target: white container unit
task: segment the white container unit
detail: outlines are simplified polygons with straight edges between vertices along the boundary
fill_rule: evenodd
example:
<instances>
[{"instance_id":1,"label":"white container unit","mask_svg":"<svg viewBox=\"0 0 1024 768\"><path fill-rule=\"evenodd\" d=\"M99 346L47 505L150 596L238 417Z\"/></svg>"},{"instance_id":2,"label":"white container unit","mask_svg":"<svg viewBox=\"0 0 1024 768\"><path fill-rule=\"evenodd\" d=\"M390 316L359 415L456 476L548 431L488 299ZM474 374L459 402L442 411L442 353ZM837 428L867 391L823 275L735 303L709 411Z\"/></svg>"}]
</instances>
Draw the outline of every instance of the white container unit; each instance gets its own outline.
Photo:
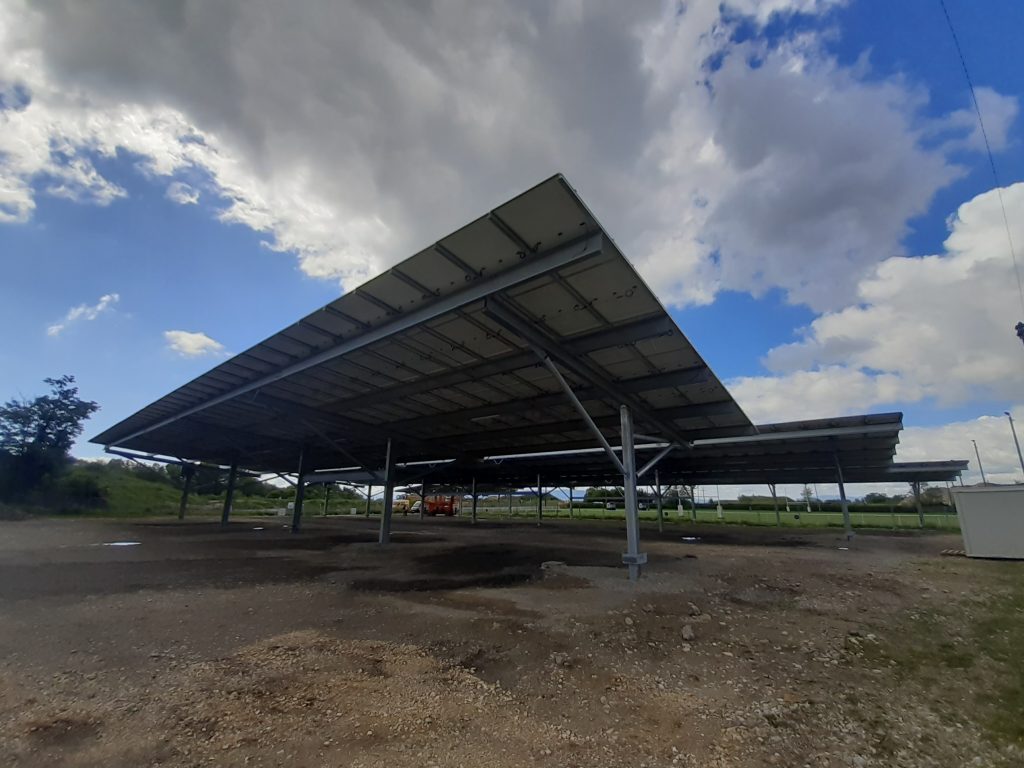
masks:
<instances>
[{"instance_id":1,"label":"white container unit","mask_svg":"<svg viewBox=\"0 0 1024 768\"><path fill-rule=\"evenodd\" d=\"M959 518L966 554L971 557L1024 559L1024 485L1002 486L955 487L952 490Z\"/></svg>"}]
</instances>

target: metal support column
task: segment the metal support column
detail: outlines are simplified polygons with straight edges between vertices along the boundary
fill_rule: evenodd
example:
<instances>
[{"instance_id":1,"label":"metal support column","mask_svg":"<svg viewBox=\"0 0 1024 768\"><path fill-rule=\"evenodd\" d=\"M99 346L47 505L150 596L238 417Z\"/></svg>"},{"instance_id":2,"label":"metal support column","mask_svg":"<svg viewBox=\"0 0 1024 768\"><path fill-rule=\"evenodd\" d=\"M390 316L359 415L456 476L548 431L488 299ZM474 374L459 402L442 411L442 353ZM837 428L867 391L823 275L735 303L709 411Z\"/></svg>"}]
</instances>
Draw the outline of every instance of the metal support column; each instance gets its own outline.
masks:
<instances>
[{"instance_id":1,"label":"metal support column","mask_svg":"<svg viewBox=\"0 0 1024 768\"><path fill-rule=\"evenodd\" d=\"M510 487L508 490L509 499L508 500L508 516L511 521L513 514L513 489Z\"/></svg>"},{"instance_id":2,"label":"metal support column","mask_svg":"<svg viewBox=\"0 0 1024 768\"><path fill-rule=\"evenodd\" d=\"M538 473L537 480L538 497L537 504L537 526L541 525L543 517L543 489L541 485L541 477Z\"/></svg>"},{"instance_id":3,"label":"metal support column","mask_svg":"<svg viewBox=\"0 0 1024 768\"><path fill-rule=\"evenodd\" d=\"M476 478L473 476L471 483L471 497L472 501L471 512L471 523L475 525L477 521L477 505L478 499L476 482Z\"/></svg>"},{"instance_id":4,"label":"metal support column","mask_svg":"<svg viewBox=\"0 0 1024 768\"><path fill-rule=\"evenodd\" d=\"M770 483L768 484L773 500L773 507L775 514L777 526L781 526L781 516L778 503L777 492L777 487L775 483Z\"/></svg>"},{"instance_id":5,"label":"metal support column","mask_svg":"<svg viewBox=\"0 0 1024 768\"><path fill-rule=\"evenodd\" d=\"M322 516L326 517L327 515L330 496L330 492L333 485L329 483L324 485L324 501L323 505Z\"/></svg>"},{"instance_id":6,"label":"metal support column","mask_svg":"<svg viewBox=\"0 0 1024 768\"><path fill-rule=\"evenodd\" d=\"M1012 415L1009 411L1004 411L1005 415L1008 417L1015 446L1022 472L1024 474L1024 454L1021 449L1020 443L1017 436Z\"/></svg>"},{"instance_id":7,"label":"metal support column","mask_svg":"<svg viewBox=\"0 0 1024 768\"><path fill-rule=\"evenodd\" d=\"M911 483L913 491L915 503L915 507L917 512L919 523L919 527L923 528L925 523L923 508L921 500L921 485L919 481L915 481Z\"/></svg>"},{"instance_id":8,"label":"metal support column","mask_svg":"<svg viewBox=\"0 0 1024 768\"><path fill-rule=\"evenodd\" d=\"M840 495L841 506L846 537L848 541L853 538L853 533L848 504L843 477L841 465L839 460L838 453L834 455L837 474L838 487Z\"/></svg>"},{"instance_id":9,"label":"metal support column","mask_svg":"<svg viewBox=\"0 0 1024 768\"><path fill-rule=\"evenodd\" d=\"M237 475L238 466L237 460L232 462L229 470L221 519L221 528L227 528L231 511Z\"/></svg>"},{"instance_id":10,"label":"metal support column","mask_svg":"<svg viewBox=\"0 0 1024 768\"><path fill-rule=\"evenodd\" d=\"M696 486L691 484L690 489L691 511L691 521L696 524L697 521L696 494Z\"/></svg>"},{"instance_id":11,"label":"metal support column","mask_svg":"<svg viewBox=\"0 0 1024 768\"><path fill-rule=\"evenodd\" d=\"M301 521L305 489L305 484L306 458L307 452L304 446L300 451L298 471L291 529L292 533L298 533L301 528Z\"/></svg>"},{"instance_id":12,"label":"metal support column","mask_svg":"<svg viewBox=\"0 0 1024 768\"><path fill-rule=\"evenodd\" d=\"M654 469L654 473L657 508L657 520L659 533L663 533L664 527L663 496L658 469Z\"/></svg>"},{"instance_id":13,"label":"metal support column","mask_svg":"<svg viewBox=\"0 0 1024 768\"><path fill-rule=\"evenodd\" d=\"M188 497L195 472L195 467L189 463L182 466L183 488L179 506L178 519L183 521L187 509Z\"/></svg>"},{"instance_id":14,"label":"metal support column","mask_svg":"<svg viewBox=\"0 0 1024 768\"><path fill-rule=\"evenodd\" d=\"M635 459L632 418L628 406L622 405L620 409L621 438L622 450L627 542L627 551L623 555L623 561L628 567L630 580L635 582L639 578L642 565L646 563L646 554L639 551L639 527L637 485L637 471Z\"/></svg>"},{"instance_id":15,"label":"metal support column","mask_svg":"<svg viewBox=\"0 0 1024 768\"><path fill-rule=\"evenodd\" d=\"M365 517L369 519L371 512L371 503L373 492L373 488L372 484L367 486L366 498L365 511Z\"/></svg>"},{"instance_id":16,"label":"metal support column","mask_svg":"<svg viewBox=\"0 0 1024 768\"><path fill-rule=\"evenodd\" d=\"M425 482L421 483L420 494L420 500L419 519L422 520L424 519L426 506L426 486Z\"/></svg>"},{"instance_id":17,"label":"metal support column","mask_svg":"<svg viewBox=\"0 0 1024 768\"><path fill-rule=\"evenodd\" d=\"M573 517L573 497L575 485L571 484L569 486L569 506L568 504L569 518L572 519Z\"/></svg>"},{"instance_id":18,"label":"metal support column","mask_svg":"<svg viewBox=\"0 0 1024 768\"><path fill-rule=\"evenodd\" d=\"M393 498L395 482L395 460L392 441L389 437L387 444L385 463L385 475L384 494L379 536L379 545L386 545L390 543L391 524L393 505Z\"/></svg>"}]
</instances>

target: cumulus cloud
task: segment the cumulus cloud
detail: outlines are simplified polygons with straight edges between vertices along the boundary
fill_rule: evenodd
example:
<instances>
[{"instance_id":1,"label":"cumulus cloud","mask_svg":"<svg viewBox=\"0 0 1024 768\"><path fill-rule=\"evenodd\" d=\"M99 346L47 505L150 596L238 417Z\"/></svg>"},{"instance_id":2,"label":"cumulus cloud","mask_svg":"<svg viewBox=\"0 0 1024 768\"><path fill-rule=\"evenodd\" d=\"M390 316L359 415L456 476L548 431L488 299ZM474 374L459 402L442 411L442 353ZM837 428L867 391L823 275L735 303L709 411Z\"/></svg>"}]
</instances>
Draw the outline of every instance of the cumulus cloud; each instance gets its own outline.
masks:
<instances>
[{"instance_id":1,"label":"cumulus cloud","mask_svg":"<svg viewBox=\"0 0 1024 768\"><path fill-rule=\"evenodd\" d=\"M819 370L799 370L783 376L758 376L738 377L727 382L728 389L750 418L756 423L822 418L860 412L913 399L917 396L899 376L887 373L871 373L843 366L830 366Z\"/></svg>"},{"instance_id":2,"label":"cumulus cloud","mask_svg":"<svg viewBox=\"0 0 1024 768\"><path fill-rule=\"evenodd\" d=\"M973 146L973 127L958 114L937 120L921 116L928 95L912 83L873 76L866 62L843 68L822 49L820 36L808 31L772 44L757 34L740 44L732 33L741 24L763 25L781 14L824 15L835 3L828 0L710 0L676 3L357 4L313 3L301 13L267 2L126 6L114 0L86 7L70 0L35 7L14 1L0 10L0 88L28 96L1 100L16 107L0 110L0 217L17 222L30 219L38 194L60 194L103 204L124 193L97 170L96 158L135 155L144 173L169 178L184 171L208 179L206 200L222 220L265 232L269 248L296 253L303 272L351 286L557 169L567 173L662 297L674 304L709 302L722 289L759 291L776 286L821 311L839 307L882 254L899 253L907 219L925 210L935 193L960 173L949 153ZM1013 120L1017 103L991 91L994 131Z\"/></svg>"},{"instance_id":3,"label":"cumulus cloud","mask_svg":"<svg viewBox=\"0 0 1024 768\"><path fill-rule=\"evenodd\" d=\"M940 426L926 427L909 427L903 431L896 458L901 461L921 461L955 457L970 460L970 469L963 474L965 484L981 482L981 473L978 467L972 440L977 442L987 482L1012 483L1024 481L1009 422L1005 415L985 415L976 419L954 422ZM1010 410L1017 424L1024 416L1024 407L1018 406Z\"/></svg>"},{"instance_id":4,"label":"cumulus cloud","mask_svg":"<svg viewBox=\"0 0 1024 768\"><path fill-rule=\"evenodd\" d=\"M223 354L224 346L204 333L179 330L170 330L163 333L168 348L183 357L191 358Z\"/></svg>"},{"instance_id":5,"label":"cumulus cloud","mask_svg":"<svg viewBox=\"0 0 1024 768\"><path fill-rule=\"evenodd\" d=\"M184 205L197 204L200 196L198 190L183 182L177 181L168 185L166 192L166 197L176 203Z\"/></svg>"},{"instance_id":6,"label":"cumulus cloud","mask_svg":"<svg viewBox=\"0 0 1024 768\"><path fill-rule=\"evenodd\" d=\"M885 260L857 286L857 303L816 318L799 341L772 349L763 360L774 376L740 378L731 384L738 399L753 415L800 412L811 416L929 398L941 406L985 398L1017 403L1024 388L1024 351L1012 328L1024 315L997 189L965 202L950 220L950 231L943 254L912 258L899 256ZM1024 242L1024 182L1002 189L1013 242ZM787 402L786 392L801 392L800 403Z\"/></svg>"},{"instance_id":7,"label":"cumulus cloud","mask_svg":"<svg viewBox=\"0 0 1024 768\"><path fill-rule=\"evenodd\" d=\"M54 337L58 336L70 326L81 321L89 321L94 320L101 314L111 310L121 297L116 293L104 294L95 305L81 304L70 309L62 320L47 327L47 335Z\"/></svg>"},{"instance_id":8,"label":"cumulus cloud","mask_svg":"<svg viewBox=\"0 0 1024 768\"><path fill-rule=\"evenodd\" d=\"M981 113L990 147L996 152L1007 147L1009 131L1019 114L1019 105L1016 99L1004 96L990 88L980 87L975 90L978 103L978 109ZM949 140L948 148L960 148L984 151L984 138L973 105L953 112L944 123L935 127L940 130L944 128L967 131L967 135Z\"/></svg>"}]
</instances>

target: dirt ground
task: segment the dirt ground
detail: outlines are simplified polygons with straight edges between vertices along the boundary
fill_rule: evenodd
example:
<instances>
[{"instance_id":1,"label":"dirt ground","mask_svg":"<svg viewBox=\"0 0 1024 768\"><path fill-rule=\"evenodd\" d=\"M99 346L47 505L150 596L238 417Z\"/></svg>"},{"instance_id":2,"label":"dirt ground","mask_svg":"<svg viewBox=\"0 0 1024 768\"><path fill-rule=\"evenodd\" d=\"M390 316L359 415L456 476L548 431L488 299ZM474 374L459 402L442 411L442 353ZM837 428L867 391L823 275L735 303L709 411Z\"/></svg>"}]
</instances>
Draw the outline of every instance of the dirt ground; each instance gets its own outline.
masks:
<instances>
[{"instance_id":1,"label":"dirt ground","mask_svg":"<svg viewBox=\"0 0 1024 768\"><path fill-rule=\"evenodd\" d=\"M465 520L397 518L391 547L374 544L376 520L312 518L299 536L288 533L279 519L237 521L223 533L215 522L35 520L0 524L0 764L14 766L535 766L1021 766L1024 758L1016 722L1012 662L971 634L983 625L988 639L1013 644L1023 603L1014 601L1024 570L1018 563L979 562L940 554L961 545L957 535L866 533L847 544L838 532L702 525L642 533L651 562L640 583L631 585L619 563L625 535L618 524L572 521L470 525Z\"/></svg>"}]
</instances>

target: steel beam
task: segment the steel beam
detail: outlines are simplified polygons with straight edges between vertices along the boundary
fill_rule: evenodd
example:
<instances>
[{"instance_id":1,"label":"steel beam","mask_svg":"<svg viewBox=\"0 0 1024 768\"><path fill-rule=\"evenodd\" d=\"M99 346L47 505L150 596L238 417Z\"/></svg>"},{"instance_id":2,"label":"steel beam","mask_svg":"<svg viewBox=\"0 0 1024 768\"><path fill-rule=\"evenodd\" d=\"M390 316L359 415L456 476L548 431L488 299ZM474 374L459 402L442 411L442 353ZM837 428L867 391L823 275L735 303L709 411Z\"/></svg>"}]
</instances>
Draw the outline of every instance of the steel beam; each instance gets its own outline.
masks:
<instances>
[{"instance_id":1,"label":"steel beam","mask_svg":"<svg viewBox=\"0 0 1024 768\"><path fill-rule=\"evenodd\" d=\"M195 466L188 464L182 465L183 488L179 505L178 520L184 520L188 502L188 497L195 472Z\"/></svg>"},{"instance_id":2,"label":"steel beam","mask_svg":"<svg viewBox=\"0 0 1024 768\"><path fill-rule=\"evenodd\" d=\"M659 474L657 469L654 469L657 507L657 520L659 533L663 533L664 529L663 497Z\"/></svg>"},{"instance_id":3,"label":"steel beam","mask_svg":"<svg viewBox=\"0 0 1024 768\"><path fill-rule=\"evenodd\" d=\"M793 440L802 440L814 438L831 438L847 436L868 435L891 433L896 437L902 428L902 424L876 424L803 430L796 430L788 432L767 432L749 435L693 440L694 449L717 446Z\"/></svg>"},{"instance_id":4,"label":"steel beam","mask_svg":"<svg viewBox=\"0 0 1024 768\"><path fill-rule=\"evenodd\" d=\"M537 474L537 481L538 496L537 507L537 524L539 527L542 523L543 515L543 488L541 484L541 475Z\"/></svg>"},{"instance_id":5,"label":"steel beam","mask_svg":"<svg viewBox=\"0 0 1024 768\"><path fill-rule=\"evenodd\" d=\"M837 453L835 456L835 465L843 519L845 532L848 541L854 537L852 526L846 494L842 467Z\"/></svg>"},{"instance_id":6,"label":"steel beam","mask_svg":"<svg viewBox=\"0 0 1024 768\"><path fill-rule=\"evenodd\" d=\"M324 363L363 348L455 310L483 300L495 292L505 290L568 265L599 254L604 249L604 235L599 232L576 241L528 258L488 279L481 279L471 282L464 288L414 309L378 326L370 328L328 349L295 362L256 380L198 404L170 417L165 418L110 443L115 446L207 409Z\"/></svg>"},{"instance_id":7,"label":"steel beam","mask_svg":"<svg viewBox=\"0 0 1024 768\"><path fill-rule=\"evenodd\" d=\"M388 438L385 462L385 473L384 496L379 535L379 545L389 545L391 533L391 524L393 508L393 499L395 483L395 459L392 440Z\"/></svg>"},{"instance_id":8,"label":"steel beam","mask_svg":"<svg viewBox=\"0 0 1024 768\"><path fill-rule=\"evenodd\" d=\"M368 518L370 517L371 509L371 505L373 490L372 484L367 486L366 496L365 513L365 517Z\"/></svg>"},{"instance_id":9,"label":"steel beam","mask_svg":"<svg viewBox=\"0 0 1024 768\"><path fill-rule=\"evenodd\" d=\"M370 392L325 403L326 407L348 412L364 407L408 397L470 381L477 381L532 366L535 362L534 354L527 350L519 350L499 357L467 365L433 376L426 376L394 386L377 388ZM674 323L666 316L658 315L612 328L582 334L564 342L566 348L572 355L582 355L634 341L662 336L674 332Z\"/></svg>"},{"instance_id":10,"label":"steel beam","mask_svg":"<svg viewBox=\"0 0 1024 768\"><path fill-rule=\"evenodd\" d=\"M577 397L551 358L540 350L535 348L535 352L542 360L544 364L556 379L565 394L595 437L613 464L620 472L624 472L623 464L613 450L610 444L601 432L586 409Z\"/></svg>"},{"instance_id":11,"label":"steel beam","mask_svg":"<svg viewBox=\"0 0 1024 768\"><path fill-rule=\"evenodd\" d=\"M621 434L623 450L625 509L627 540L627 551L623 555L623 561L628 567L630 581L636 582L640 576L641 568L647 561L646 554L639 551L639 523L637 489L637 480L634 447L632 419L629 406L620 405Z\"/></svg>"},{"instance_id":12,"label":"steel beam","mask_svg":"<svg viewBox=\"0 0 1024 768\"><path fill-rule=\"evenodd\" d=\"M300 451L299 458L293 513L291 528L292 533L298 533L301 529L301 520L306 484L305 479L307 459L308 452L305 446Z\"/></svg>"},{"instance_id":13,"label":"steel beam","mask_svg":"<svg viewBox=\"0 0 1024 768\"><path fill-rule=\"evenodd\" d=\"M510 447L494 448L495 440L508 440L526 437L536 437L584 430L584 426L575 419L532 423L521 426L496 429L481 429L444 435L444 440L470 447L465 450L472 450L472 446L481 446L476 450L499 451L503 454L518 452L518 448ZM733 411L735 406L730 402L680 405L651 411L652 416L666 421L681 418L727 415ZM543 451L560 450L562 445L568 450L592 447L585 442L574 441L547 447L548 443L521 446L525 453ZM618 426L617 415L610 415L591 417L595 425L609 429Z\"/></svg>"},{"instance_id":14,"label":"steel beam","mask_svg":"<svg viewBox=\"0 0 1024 768\"><path fill-rule=\"evenodd\" d=\"M666 446L662 449L637 471L637 478L641 477L653 468L672 451L679 446L673 443Z\"/></svg>"},{"instance_id":15,"label":"steel beam","mask_svg":"<svg viewBox=\"0 0 1024 768\"><path fill-rule=\"evenodd\" d=\"M911 482L915 502L915 506L919 521L919 527L924 528L924 514L921 499L921 485L919 481Z\"/></svg>"},{"instance_id":16,"label":"steel beam","mask_svg":"<svg viewBox=\"0 0 1024 768\"><path fill-rule=\"evenodd\" d=\"M416 431L437 426L447 426L470 423L479 418L546 409L563 404L564 400L560 393L550 393L527 398L518 398L440 413L388 422L382 425L382 429L398 428L407 431ZM688 385L707 378L709 370L704 366L689 368L615 381L616 386L625 392L634 393ZM595 387L579 387L573 391L580 401L600 399L604 396ZM698 416L706 414L697 406L706 404L695 404L691 415ZM716 403L715 412L706 415L716 415L722 412L721 404ZM731 399L723 402L730 403L733 411L738 407ZM535 358L531 354L530 363ZM664 438L654 438L655 442Z\"/></svg>"},{"instance_id":17,"label":"steel beam","mask_svg":"<svg viewBox=\"0 0 1024 768\"><path fill-rule=\"evenodd\" d=\"M221 519L221 528L227 528L232 507L238 468L237 460L231 464L229 470Z\"/></svg>"},{"instance_id":18,"label":"steel beam","mask_svg":"<svg viewBox=\"0 0 1024 768\"><path fill-rule=\"evenodd\" d=\"M495 322L503 326L514 333L529 345L540 349L543 353L556 359L572 373L603 392L611 403L624 403L630 405L643 419L664 432L673 440L688 447L689 442L673 427L660 421L650 413L650 409L636 398L623 392L612 382L586 362L585 358L568 354L561 346L535 327L507 302L499 297L495 296L488 299L483 312Z\"/></svg>"},{"instance_id":19,"label":"steel beam","mask_svg":"<svg viewBox=\"0 0 1024 768\"><path fill-rule=\"evenodd\" d=\"M471 523L476 525L477 519L477 502L478 500L476 479L474 475L471 482L471 497L472 501L471 512Z\"/></svg>"}]
</instances>

